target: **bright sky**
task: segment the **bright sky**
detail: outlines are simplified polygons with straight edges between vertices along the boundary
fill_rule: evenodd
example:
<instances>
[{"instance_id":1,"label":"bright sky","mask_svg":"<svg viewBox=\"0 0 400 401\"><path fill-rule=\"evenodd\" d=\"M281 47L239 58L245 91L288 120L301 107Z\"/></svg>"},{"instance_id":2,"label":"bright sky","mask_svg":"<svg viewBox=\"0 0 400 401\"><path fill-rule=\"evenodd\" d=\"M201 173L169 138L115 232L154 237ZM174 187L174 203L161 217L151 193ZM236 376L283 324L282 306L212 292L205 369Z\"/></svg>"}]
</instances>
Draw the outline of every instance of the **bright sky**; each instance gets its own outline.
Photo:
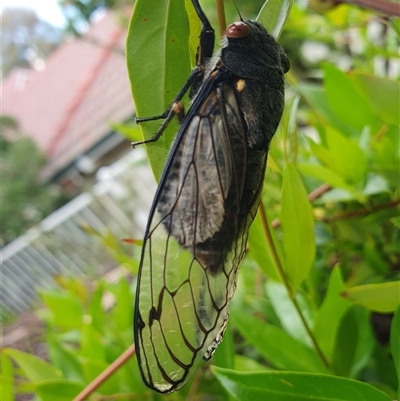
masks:
<instances>
[{"instance_id":1,"label":"bright sky","mask_svg":"<svg viewBox=\"0 0 400 401\"><path fill-rule=\"evenodd\" d=\"M57 0L0 0L0 11L7 7L23 7L30 8L34 9L40 18L56 26L63 27L65 20L59 7Z\"/></svg>"}]
</instances>

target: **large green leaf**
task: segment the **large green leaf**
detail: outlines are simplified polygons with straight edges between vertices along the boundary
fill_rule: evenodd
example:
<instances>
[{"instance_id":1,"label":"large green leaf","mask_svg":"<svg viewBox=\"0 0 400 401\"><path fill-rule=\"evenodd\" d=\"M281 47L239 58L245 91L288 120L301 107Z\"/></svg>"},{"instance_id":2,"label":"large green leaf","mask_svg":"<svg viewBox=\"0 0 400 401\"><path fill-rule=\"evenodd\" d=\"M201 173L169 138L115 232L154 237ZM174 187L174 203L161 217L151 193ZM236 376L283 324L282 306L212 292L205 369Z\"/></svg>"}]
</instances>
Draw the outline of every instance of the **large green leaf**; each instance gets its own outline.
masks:
<instances>
[{"instance_id":1,"label":"large green leaf","mask_svg":"<svg viewBox=\"0 0 400 401\"><path fill-rule=\"evenodd\" d=\"M309 104L314 112L316 113L323 126L330 125L340 132L351 136L355 135L359 136L359 130L356 129L343 122L333 111L328 101L326 93L323 87L319 85L301 82L296 87L296 88Z\"/></svg>"},{"instance_id":2,"label":"large green leaf","mask_svg":"<svg viewBox=\"0 0 400 401\"><path fill-rule=\"evenodd\" d=\"M366 126L374 127L379 126L379 122L367 100L358 91L348 75L331 64L326 63L323 65L324 81L324 86L330 107L341 121L356 129L361 130Z\"/></svg>"},{"instance_id":3,"label":"large green leaf","mask_svg":"<svg viewBox=\"0 0 400 401\"><path fill-rule=\"evenodd\" d=\"M333 187L342 188L346 190L351 190L351 188L345 181L345 180L336 173L330 169L326 167L322 166L318 164L305 163L297 164L297 167L302 174L306 176L313 177L324 183L326 183Z\"/></svg>"},{"instance_id":4,"label":"large green leaf","mask_svg":"<svg viewBox=\"0 0 400 401\"><path fill-rule=\"evenodd\" d=\"M268 296L279 319L281 324L287 333L309 347L311 346L311 341L297 310L294 305L289 295L287 290L283 284L268 281L266 285L266 289ZM311 327L312 323L310 320L311 313L310 308L303 296L300 293L296 294L296 299L301 308L301 312L306 319L308 323Z\"/></svg>"},{"instance_id":5,"label":"large green leaf","mask_svg":"<svg viewBox=\"0 0 400 401\"><path fill-rule=\"evenodd\" d=\"M234 368L234 342L233 337L232 330L229 324L224 333L223 339L222 343L218 347L218 352L215 353L213 357L213 364L220 367L227 368Z\"/></svg>"},{"instance_id":6,"label":"large green leaf","mask_svg":"<svg viewBox=\"0 0 400 401\"><path fill-rule=\"evenodd\" d=\"M363 179L367 169L366 157L363 151L356 143L335 131L335 130L327 128L326 135L327 147L331 156L330 165L340 176L345 178L350 184L356 184Z\"/></svg>"},{"instance_id":7,"label":"large green leaf","mask_svg":"<svg viewBox=\"0 0 400 401\"><path fill-rule=\"evenodd\" d=\"M390 339L390 346L393 359L397 375L398 383L398 398L400 395L400 340L399 342L400 336L400 306L398 306L395 313L391 324Z\"/></svg>"},{"instance_id":8,"label":"large green leaf","mask_svg":"<svg viewBox=\"0 0 400 401\"><path fill-rule=\"evenodd\" d=\"M235 353L234 360L234 370L246 372L267 371L271 369L267 367L266 366L261 364L253 359L242 355L236 354Z\"/></svg>"},{"instance_id":9,"label":"large green leaf","mask_svg":"<svg viewBox=\"0 0 400 401\"><path fill-rule=\"evenodd\" d=\"M1 355L1 369L0 378L1 388L0 392L2 397L2 401L14 401L14 391L13 368L12 363L9 357L2 350Z\"/></svg>"},{"instance_id":10,"label":"large green leaf","mask_svg":"<svg viewBox=\"0 0 400 401\"><path fill-rule=\"evenodd\" d=\"M384 313L394 312L400 303L400 281L394 281L392 282L388 282L376 284L370 284L362 285L350 288L342 292L342 295L353 302L362 306L372 311Z\"/></svg>"},{"instance_id":11,"label":"large green leaf","mask_svg":"<svg viewBox=\"0 0 400 401\"><path fill-rule=\"evenodd\" d=\"M369 313L364 309L358 306L353 305L347 310L342 319L336 335L331 367L333 372L338 375L351 377L355 378L363 367L368 363L375 344L375 341L371 329L369 319Z\"/></svg>"},{"instance_id":12,"label":"large green leaf","mask_svg":"<svg viewBox=\"0 0 400 401\"><path fill-rule=\"evenodd\" d=\"M84 389L85 385L78 382L69 381L64 379L54 379L40 382L36 386L36 391L38 396L40 397L41 401L71 401Z\"/></svg>"},{"instance_id":13,"label":"large green leaf","mask_svg":"<svg viewBox=\"0 0 400 401\"><path fill-rule=\"evenodd\" d=\"M81 346L79 354L82 357L91 358L89 359L104 361L106 360L106 351L104 342L101 335L93 326L89 316L89 319L81 325L82 330L81 341Z\"/></svg>"},{"instance_id":14,"label":"large green leaf","mask_svg":"<svg viewBox=\"0 0 400 401\"><path fill-rule=\"evenodd\" d=\"M335 374L342 376L349 376L355 357L357 342L359 333L357 324L352 308L346 315L345 313L337 334L337 340L335 349L333 354L332 365L332 369Z\"/></svg>"},{"instance_id":15,"label":"large green leaf","mask_svg":"<svg viewBox=\"0 0 400 401\"><path fill-rule=\"evenodd\" d=\"M259 21L274 38L278 38L280 35L286 22L289 17L291 8L293 4L293 0L267 0L264 4L259 13L256 19Z\"/></svg>"},{"instance_id":16,"label":"large green leaf","mask_svg":"<svg viewBox=\"0 0 400 401\"><path fill-rule=\"evenodd\" d=\"M191 71L189 38L190 34L190 24L184 0L137 0L130 24L127 41L127 64L137 115L141 117L148 117L162 114L171 103L187 79ZM154 174L158 180L166 159L171 143L177 132L177 123L173 121L158 142L146 146ZM149 139L158 131L160 120L141 124L141 128L145 139Z\"/></svg>"},{"instance_id":17,"label":"large green leaf","mask_svg":"<svg viewBox=\"0 0 400 401\"><path fill-rule=\"evenodd\" d=\"M7 355L11 357L21 369L26 377L33 382L37 382L50 379L57 379L62 377L62 371L43 360L31 354L14 349L9 348L3 351Z\"/></svg>"},{"instance_id":18,"label":"large green leaf","mask_svg":"<svg viewBox=\"0 0 400 401\"><path fill-rule=\"evenodd\" d=\"M309 348L300 343L282 329L269 323L263 322L254 317L245 315L238 311L232 310L231 317L232 322L238 329L246 340L250 342L273 366L279 368L298 371L317 372L324 372L325 369L322 363L313 351Z\"/></svg>"},{"instance_id":19,"label":"large green leaf","mask_svg":"<svg viewBox=\"0 0 400 401\"><path fill-rule=\"evenodd\" d=\"M50 334L47 338L48 342L48 346L50 359L53 365L58 368L62 371L64 377L70 380L82 381L83 383L84 378L82 368L79 360L76 353L71 349L70 349L59 341L56 336Z\"/></svg>"},{"instance_id":20,"label":"large green leaf","mask_svg":"<svg viewBox=\"0 0 400 401\"><path fill-rule=\"evenodd\" d=\"M350 73L349 78L356 88L364 97L378 117L387 123L397 126L400 124L400 115L399 111L400 107L400 86L399 82L394 81L374 75L370 75L357 73Z\"/></svg>"},{"instance_id":21,"label":"large green leaf","mask_svg":"<svg viewBox=\"0 0 400 401\"><path fill-rule=\"evenodd\" d=\"M321 306L316 312L313 332L319 345L326 356L331 360L335 341L336 334L342 318L347 309L351 306L351 302L344 299L339 295L344 288L344 286L339 267L335 267L332 271L329 282L327 291Z\"/></svg>"},{"instance_id":22,"label":"large green leaf","mask_svg":"<svg viewBox=\"0 0 400 401\"><path fill-rule=\"evenodd\" d=\"M77 327L81 324L83 316L83 305L80 299L71 292L51 290L53 291L41 291L39 292L42 299L51 312L51 320L54 325L64 328L73 328Z\"/></svg>"},{"instance_id":23,"label":"large green leaf","mask_svg":"<svg viewBox=\"0 0 400 401\"><path fill-rule=\"evenodd\" d=\"M124 278L116 283L110 284L107 286L108 290L114 294L116 302L112 309L111 313L113 320L118 326L119 330L124 330L130 328L132 323L133 309L132 296L128 282Z\"/></svg>"},{"instance_id":24,"label":"large green leaf","mask_svg":"<svg viewBox=\"0 0 400 401\"><path fill-rule=\"evenodd\" d=\"M281 221L284 237L283 243L285 256L285 271L293 287L297 288L308 273L313 263L315 253L314 232L314 222L311 205L307 197L307 193L294 166L288 163L283 170L283 179L281 203Z\"/></svg>"},{"instance_id":25,"label":"large green leaf","mask_svg":"<svg viewBox=\"0 0 400 401\"><path fill-rule=\"evenodd\" d=\"M231 370L221 368L213 367L212 370L222 385L234 399L242 401L267 400L280 401L383 401L392 401L388 395L365 383L359 381L337 377L319 374L284 372L238 372Z\"/></svg>"}]
</instances>

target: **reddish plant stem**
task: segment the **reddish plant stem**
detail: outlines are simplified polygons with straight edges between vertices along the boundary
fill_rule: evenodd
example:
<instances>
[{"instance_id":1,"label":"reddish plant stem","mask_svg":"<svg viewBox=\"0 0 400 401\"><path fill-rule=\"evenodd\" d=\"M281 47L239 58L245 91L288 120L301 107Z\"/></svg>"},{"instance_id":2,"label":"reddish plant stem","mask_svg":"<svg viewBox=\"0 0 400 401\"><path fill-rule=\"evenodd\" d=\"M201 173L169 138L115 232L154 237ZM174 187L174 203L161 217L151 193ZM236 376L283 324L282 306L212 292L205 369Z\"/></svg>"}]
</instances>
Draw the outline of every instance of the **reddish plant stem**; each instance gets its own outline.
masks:
<instances>
[{"instance_id":1,"label":"reddish plant stem","mask_svg":"<svg viewBox=\"0 0 400 401\"><path fill-rule=\"evenodd\" d=\"M116 371L129 359L135 354L135 345L133 344L111 364L98 376L79 394L72 401L84 401L91 394L106 380Z\"/></svg>"},{"instance_id":2,"label":"reddish plant stem","mask_svg":"<svg viewBox=\"0 0 400 401\"><path fill-rule=\"evenodd\" d=\"M359 6L365 8L371 9L382 13L389 16L393 16L400 17L400 7L399 3L396 3L392 1L384 0L341 0L342 2Z\"/></svg>"},{"instance_id":3,"label":"reddish plant stem","mask_svg":"<svg viewBox=\"0 0 400 401\"><path fill-rule=\"evenodd\" d=\"M357 210L352 212L340 214L340 215L330 217L322 218L321 221L328 223L329 223L340 220L344 220L362 216L374 213L381 210L393 208L400 204L400 199L398 199L385 204L383 204L377 205L373 207L364 209Z\"/></svg>"}]
</instances>

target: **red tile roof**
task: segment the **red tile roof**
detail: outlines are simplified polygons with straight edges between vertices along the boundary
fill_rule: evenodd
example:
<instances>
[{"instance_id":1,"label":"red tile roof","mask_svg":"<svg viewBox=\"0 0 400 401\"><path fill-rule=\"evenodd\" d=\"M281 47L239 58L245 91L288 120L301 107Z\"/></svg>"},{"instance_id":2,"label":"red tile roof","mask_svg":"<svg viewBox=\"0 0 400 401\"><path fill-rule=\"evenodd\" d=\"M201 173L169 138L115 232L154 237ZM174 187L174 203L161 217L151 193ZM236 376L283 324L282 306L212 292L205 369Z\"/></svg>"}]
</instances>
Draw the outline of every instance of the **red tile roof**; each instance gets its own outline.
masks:
<instances>
[{"instance_id":1,"label":"red tile roof","mask_svg":"<svg viewBox=\"0 0 400 401\"><path fill-rule=\"evenodd\" d=\"M130 117L134 111L124 54L126 30L117 24L112 13L107 13L103 18L91 27L82 39L75 39L65 42L47 58L45 69L41 71L27 70L16 70L7 76L1 85L2 97L2 114L16 118L23 132L33 137L41 149L47 154L49 161L45 175L49 177L60 171L111 132L110 122L120 122Z\"/></svg>"}]
</instances>

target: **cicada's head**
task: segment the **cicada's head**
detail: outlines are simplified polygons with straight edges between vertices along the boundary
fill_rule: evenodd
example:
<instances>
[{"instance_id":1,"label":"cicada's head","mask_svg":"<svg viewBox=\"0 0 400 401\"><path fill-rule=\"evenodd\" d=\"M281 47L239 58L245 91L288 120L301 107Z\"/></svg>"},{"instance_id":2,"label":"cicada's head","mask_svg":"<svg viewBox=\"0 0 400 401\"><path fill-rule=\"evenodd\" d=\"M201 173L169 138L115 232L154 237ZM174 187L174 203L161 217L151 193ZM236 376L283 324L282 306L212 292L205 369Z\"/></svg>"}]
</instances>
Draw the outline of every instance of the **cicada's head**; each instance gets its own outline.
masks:
<instances>
[{"instance_id":1,"label":"cicada's head","mask_svg":"<svg viewBox=\"0 0 400 401\"><path fill-rule=\"evenodd\" d=\"M240 55L244 64L258 59L264 66L273 67L278 67L284 73L288 72L290 67L289 59L282 48L259 22L251 20L246 20L232 23L228 26L225 33L225 38L223 42L223 49L222 53L231 52L236 55Z\"/></svg>"}]
</instances>

